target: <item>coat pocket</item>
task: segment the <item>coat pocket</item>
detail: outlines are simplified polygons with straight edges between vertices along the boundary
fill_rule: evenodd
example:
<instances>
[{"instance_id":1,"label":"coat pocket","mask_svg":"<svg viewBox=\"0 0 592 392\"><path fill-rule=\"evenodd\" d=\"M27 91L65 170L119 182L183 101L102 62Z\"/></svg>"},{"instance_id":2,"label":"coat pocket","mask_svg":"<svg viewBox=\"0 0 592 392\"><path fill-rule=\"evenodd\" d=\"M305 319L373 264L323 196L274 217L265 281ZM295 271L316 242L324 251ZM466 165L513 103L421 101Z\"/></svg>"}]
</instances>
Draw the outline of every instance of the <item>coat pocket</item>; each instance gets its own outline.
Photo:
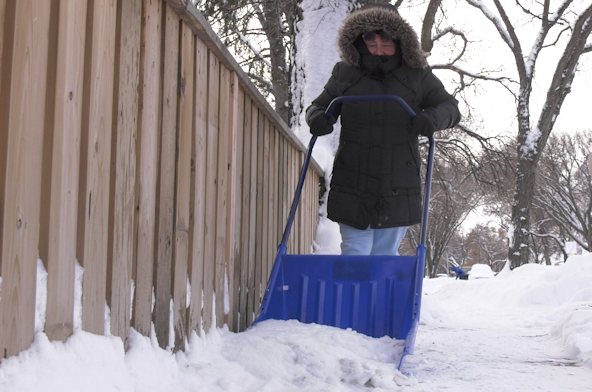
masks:
<instances>
[{"instance_id":1,"label":"coat pocket","mask_svg":"<svg viewBox=\"0 0 592 392\"><path fill-rule=\"evenodd\" d=\"M360 151L361 147L356 143L345 141L339 149L335 157L333 168L333 172L331 184L332 187L338 187L357 188L360 163Z\"/></svg>"},{"instance_id":2,"label":"coat pocket","mask_svg":"<svg viewBox=\"0 0 592 392\"><path fill-rule=\"evenodd\" d=\"M391 173L391 181L390 188L391 190L402 189L414 189L420 187L420 183L419 164L418 159L414 153L413 148L410 143L394 144L392 148Z\"/></svg>"}]
</instances>

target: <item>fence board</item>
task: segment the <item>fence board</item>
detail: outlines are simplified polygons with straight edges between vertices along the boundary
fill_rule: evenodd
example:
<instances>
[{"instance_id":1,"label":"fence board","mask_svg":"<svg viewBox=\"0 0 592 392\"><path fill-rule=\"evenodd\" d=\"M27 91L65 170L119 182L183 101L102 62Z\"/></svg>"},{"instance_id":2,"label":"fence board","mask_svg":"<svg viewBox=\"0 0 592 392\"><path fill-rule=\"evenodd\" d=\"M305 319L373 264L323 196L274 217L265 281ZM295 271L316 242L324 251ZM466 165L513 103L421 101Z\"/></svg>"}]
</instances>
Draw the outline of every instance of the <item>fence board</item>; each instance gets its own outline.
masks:
<instances>
[{"instance_id":1,"label":"fence board","mask_svg":"<svg viewBox=\"0 0 592 392\"><path fill-rule=\"evenodd\" d=\"M228 201L227 210L228 214L227 235L226 234L228 244L226 257L227 263L226 273L228 278L228 314L225 315L225 322L231 331L236 331L235 324L235 302L236 285L239 281L236 276L240 276L240 268L237 275L235 275L235 265L240 249L239 241L240 237L240 214L237 218L238 209L236 205L240 206L240 195L241 191L240 176L239 172L242 173L242 163L238 151L239 141L239 133L242 134L242 111L239 104L240 99L239 88L239 81L235 72L230 72L230 87L229 85L230 99L229 106L230 112L228 117L229 123L228 167L229 167L228 180Z\"/></svg>"},{"instance_id":2,"label":"fence board","mask_svg":"<svg viewBox=\"0 0 592 392\"><path fill-rule=\"evenodd\" d=\"M4 220L4 210L5 184L7 168L8 125L10 100L9 94L2 93L10 90L3 90L3 85L6 86L9 81L12 68L11 60L12 52L12 42L8 45L7 54L4 54L5 42L4 31L14 31L14 4L9 11L9 18L6 20L7 8L6 0L0 0L0 38L0 130L4 130L0 134L0 228L3 224ZM2 249L3 237L0 233L0 272L2 267ZM2 73L6 73L6 76Z\"/></svg>"},{"instance_id":3,"label":"fence board","mask_svg":"<svg viewBox=\"0 0 592 392\"><path fill-rule=\"evenodd\" d=\"M212 325L213 317L214 273L214 263L210 262L215 259L216 226L217 220L216 214L217 199L217 159L216 152L218 148L219 116L218 116L220 84L220 61L208 50L208 61L209 65L208 74L208 120L206 158L206 203L205 236L204 256L207 262L204 267L204 290L203 313L202 312L204 331L207 333Z\"/></svg>"},{"instance_id":4,"label":"fence board","mask_svg":"<svg viewBox=\"0 0 592 392\"><path fill-rule=\"evenodd\" d=\"M216 234L215 273L214 290L216 294L215 312L216 316L216 326L220 327L224 325L225 303L225 285L226 267L228 246L227 239L228 209L227 210L228 196L228 148L230 132L228 119L230 112L230 74L227 68L221 65L220 70L219 123L218 148L218 161L217 165L218 175L218 188L216 212Z\"/></svg>"},{"instance_id":5,"label":"fence board","mask_svg":"<svg viewBox=\"0 0 592 392\"><path fill-rule=\"evenodd\" d=\"M270 129L272 137L270 141L270 161L269 163L271 171L270 170L271 177L269 187L270 188L271 216L270 227L271 231L269 249L270 250L268 262L268 273L267 277L269 278L273 264L276 252L274 250L278 246L277 233L278 228L277 221L279 213L278 210L278 172L278 152L279 134L273 125L270 123Z\"/></svg>"},{"instance_id":6,"label":"fence board","mask_svg":"<svg viewBox=\"0 0 592 392\"><path fill-rule=\"evenodd\" d=\"M263 221L262 228L263 235L262 240L261 275L260 279L261 283L259 304L258 302L257 311L258 314L260 303L263 298L267 281L269 275L268 271L270 248L270 241L271 229L269 224L270 220L270 196L269 191L271 187L270 182L270 139L271 135L270 130L270 123L268 117L264 116L262 127L263 137L263 143L262 147L263 151L263 162L262 160L263 170L258 174L262 176L263 184L262 191L263 195L262 200L263 212L262 217Z\"/></svg>"},{"instance_id":7,"label":"fence board","mask_svg":"<svg viewBox=\"0 0 592 392\"><path fill-rule=\"evenodd\" d=\"M287 218L288 211L288 207L287 198L289 197L287 189L288 176L287 175L289 169L288 154L288 144L286 138L282 138L281 149L282 153L281 162L282 167L281 170L281 180L280 184L281 188L280 192L281 202L281 214L279 220L280 235L283 235Z\"/></svg>"},{"instance_id":8,"label":"fence board","mask_svg":"<svg viewBox=\"0 0 592 392\"><path fill-rule=\"evenodd\" d=\"M297 226L298 230L295 231L293 237L293 245L294 253L301 253L302 249L299 245L302 241L308 234L304 226L306 221L307 209L309 206L307 198L308 192L307 194L308 188L307 183L309 182L310 176L307 176L303 184L302 194L299 207L297 211L295 222ZM303 161L299 155L295 155L294 166L301 165ZM298 179L295 178L295 183L298 183ZM296 175L295 169L291 169L294 171L294 175Z\"/></svg>"},{"instance_id":9,"label":"fence board","mask_svg":"<svg viewBox=\"0 0 592 392\"><path fill-rule=\"evenodd\" d=\"M158 224L157 235L156 274L154 278L155 301L153 318L156 336L160 347L164 348L168 346L169 340L170 309L172 294L172 265L176 248L175 213L175 196L176 154L178 133L177 126L177 106L179 39L179 17L170 6L166 5L163 13L165 18L163 30L165 47L163 55L162 119L160 144L161 148L160 155L159 190L157 198L157 220Z\"/></svg>"},{"instance_id":10,"label":"fence board","mask_svg":"<svg viewBox=\"0 0 592 392\"><path fill-rule=\"evenodd\" d=\"M0 28L0 75L2 75L2 58L4 38L4 30L5 22L6 8L7 4L6 3L7 0L0 0L0 26L2 26L2 28ZM2 81L0 76L0 94L1 96L2 86Z\"/></svg>"},{"instance_id":11,"label":"fence board","mask_svg":"<svg viewBox=\"0 0 592 392\"><path fill-rule=\"evenodd\" d=\"M118 1L117 24L117 37L115 87L115 98L114 107L117 111L114 117L114 161L112 175L112 197L111 216L110 220L113 224L113 229L109 230L111 255L110 255L108 276L110 280L107 296L111 317L111 334L121 337L125 347L128 348L129 338L131 298L132 263L134 252L135 187L136 179L136 135L138 123L139 98L138 94L141 30L142 0Z\"/></svg>"},{"instance_id":12,"label":"fence board","mask_svg":"<svg viewBox=\"0 0 592 392\"><path fill-rule=\"evenodd\" d=\"M193 33L187 25L183 24L181 28L180 72L178 89L179 93L178 135L177 152L178 150L177 163L175 229L175 243L173 281L173 307L174 351L184 350L186 331L187 268L189 249L189 237L191 181L191 160L193 125L193 100L194 54Z\"/></svg>"},{"instance_id":13,"label":"fence board","mask_svg":"<svg viewBox=\"0 0 592 392\"><path fill-rule=\"evenodd\" d=\"M237 327L239 332L247 328L247 324L249 280L250 232L251 208L251 163L252 159L251 152L252 124L252 110L251 101L241 89L242 95L241 102L244 102L243 132L238 135L243 138L239 140L239 147L242 146L243 153L242 158L242 193L241 201L239 205L241 213L241 231L240 272L240 291L238 297L238 316L239 318Z\"/></svg>"},{"instance_id":14,"label":"fence board","mask_svg":"<svg viewBox=\"0 0 592 392\"><path fill-rule=\"evenodd\" d=\"M207 113L208 51L203 41L196 37L195 42L195 118L194 153L195 157L194 210L194 219L192 241L192 256L189 270L191 289L191 295L187 330L201 333L202 315L202 297L204 273L204 253L205 223L206 167L206 153Z\"/></svg>"},{"instance_id":15,"label":"fence board","mask_svg":"<svg viewBox=\"0 0 592 392\"><path fill-rule=\"evenodd\" d=\"M78 256L84 266L82 328L86 331L100 334L104 332L106 287L106 266L107 262L110 172L114 65L116 6L116 0L89 2L87 25L87 53L86 57L88 74L84 88L86 111L83 116L83 132L86 136L87 146L81 158L86 160L85 182L81 184L84 190L80 193L83 219L79 223L85 236L81 251Z\"/></svg>"},{"instance_id":16,"label":"fence board","mask_svg":"<svg viewBox=\"0 0 592 392\"><path fill-rule=\"evenodd\" d=\"M148 0L144 0L142 8L142 20L139 95L140 102L138 120L137 145L137 154L135 240L136 247L132 265L135 282L132 321L132 326L140 333L145 336L151 336L152 306L155 236L156 229L157 183L159 142L165 150L164 142L160 141L161 103L161 89L160 85L161 67L161 52L163 12L161 3ZM158 255L163 254L162 250L158 248ZM166 244L170 247L170 240Z\"/></svg>"},{"instance_id":17,"label":"fence board","mask_svg":"<svg viewBox=\"0 0 592 392\"><path fill-rule=\"evenodd\" d=\"M258 164L258 108L253 101L247 98L251 108L250 135L251 140L250 151L251 158L250 167L250 187L249 191L250 203L249 211L248 262L247 297L246 322L248 326L252 323L255 310L255 298L257 294L256 287L258 269L256 259L257 251L257 240L258 236L257 232L258 202Z\"/></svg>"},{"instance_id":18,"label":"fence board","mask_svg":"<svg viewBox=\"0 0 592 392\"><path fill-rule=\"evenodd\" d=\"M257 143L256 147L257 157L257 170L255 174L257 186L256 213L256 235L255 274L253 300L253 313L258 314L263 287L262 286L262 273L264 254L266 246L264 242L264 213L265 209L264 202L264 169L265 163L264 158L264 154L265 116L263 112L259 109L257 123Z\"/></svg>"},{"instance_id":19,"label":"fence board","mask_svg":"<svg viewBox=\"0 0 592 392\"><path fill-rule=\"evenodd\" d=\"M11 5L7 11L7 20L13 17L6 30L3 63L1 104L9 107L3 112L0 133L6 135L6 182L3 208L4 212L2 226L2 300L0 304L0 356L5 358L27 348L33 341L35 321L35 286L37 267L37 253L39 237L39 226L44 118L44 103L47 73L48 37L50 9L48 2L39 3L23 0ZM20 23L11 23L16 19Z\"/></svg>"},{"instance_id":20,"label":"fence board","mask_svg":"<svg viewBox=\"0 0 592 392\"><path fill-rule=\"evenodd\" d=\"M46 73L48 74L45 92L45 108L43 148L41 189L47 191L47 196L41 199L40 211L39 244L38 243L39 258L44 262L44 266L48 271L48 260L50 233L49 235L52 183L51 185L52 169L52 160L54 132L54 117L57 115L54 110L56 106L55 101L56 94L57 56L48 56ZM48 53L57 53L58 49L59 2L53 1L50 6L50 14L48 36Z\"/></svg>"},{"instance_id":21,"label":"fence board","mask_svg":"<svg viewBox=\"0 0 592 392\"><path fill-rule=\"evenodd\" d=\"M50 192L49 203L46 204L48 219L47 225L41 225L42 234L48 237L48 247L45 261L48 267L47 296L47 306L45 330L49 339L65 341L73 332L76 243L71 238L76 238L77 228L77 217L80 138L82 110L82 77L84 66L84 37L86 25L86 3L71 1L63 3L59 8L57 47L56 66L54 95L51 100L56 105L47 109L53 113L53 143L48 148L54 151L49 154L51 173L48 180Z\"/></svg>"}]
</instances>

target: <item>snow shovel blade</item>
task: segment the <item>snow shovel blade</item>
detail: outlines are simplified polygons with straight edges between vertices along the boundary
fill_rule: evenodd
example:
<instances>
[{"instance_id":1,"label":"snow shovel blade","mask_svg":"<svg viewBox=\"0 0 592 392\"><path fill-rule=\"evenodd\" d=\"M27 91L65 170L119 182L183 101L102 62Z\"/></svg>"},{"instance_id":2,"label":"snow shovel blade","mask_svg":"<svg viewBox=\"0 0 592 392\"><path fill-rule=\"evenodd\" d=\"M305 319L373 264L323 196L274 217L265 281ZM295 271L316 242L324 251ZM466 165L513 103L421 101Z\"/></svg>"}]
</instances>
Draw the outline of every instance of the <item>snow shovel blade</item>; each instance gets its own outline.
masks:
<instances>
[{"instance_id":1,"label":"snow shovel blade","mask_svg":"<svg viewBox=\"0 0 592 392\"><path fill-rule=\"evenodd\" d=\"M256 322L268 319L278 319L282 320L295 319L305 323L313 323L353 330L372 337L389 336L398 339L406 339L413 324L417 256L370 256L312 255L285 255L280 256L278 271L273 283L270 280L266 301Z\"/></svg>"}]
</instances>

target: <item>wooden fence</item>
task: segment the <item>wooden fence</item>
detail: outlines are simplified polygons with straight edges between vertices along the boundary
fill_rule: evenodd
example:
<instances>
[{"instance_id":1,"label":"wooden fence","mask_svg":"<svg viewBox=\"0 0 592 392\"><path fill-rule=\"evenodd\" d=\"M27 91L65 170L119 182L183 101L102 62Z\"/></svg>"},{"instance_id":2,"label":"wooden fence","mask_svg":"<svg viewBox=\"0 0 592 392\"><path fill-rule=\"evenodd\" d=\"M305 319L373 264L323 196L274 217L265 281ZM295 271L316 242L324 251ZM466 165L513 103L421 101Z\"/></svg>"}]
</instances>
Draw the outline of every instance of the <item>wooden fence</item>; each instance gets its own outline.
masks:
<instances>
[{"instance_id":1,"label":"wooden fence","mask_svg":"<svg viewBox=\"0 0 592 392\"><path fill-rule=\"evenodd\" d=\"M186 0L0 0L0 287L0 358L16 354L30 346L34 337L37 258L41 258L48 272L45 331L50 339L64 341L73 333L74 323L76 259L84 267L81 329L94 333L120 336L127 348L130 326L148 337L153 322L159 345L168 346L171 302L173 306L174 350L183 349L191 331L201 332L227 323L232 331L244 330L257 314L273 260L285 224L305 149L261 96L194 6ZM289 253L310 253L316 227L320 168L313 162L289 243ZM111 331L105 331L105 304L110 307Z\"/></svg>"}]
</instances>

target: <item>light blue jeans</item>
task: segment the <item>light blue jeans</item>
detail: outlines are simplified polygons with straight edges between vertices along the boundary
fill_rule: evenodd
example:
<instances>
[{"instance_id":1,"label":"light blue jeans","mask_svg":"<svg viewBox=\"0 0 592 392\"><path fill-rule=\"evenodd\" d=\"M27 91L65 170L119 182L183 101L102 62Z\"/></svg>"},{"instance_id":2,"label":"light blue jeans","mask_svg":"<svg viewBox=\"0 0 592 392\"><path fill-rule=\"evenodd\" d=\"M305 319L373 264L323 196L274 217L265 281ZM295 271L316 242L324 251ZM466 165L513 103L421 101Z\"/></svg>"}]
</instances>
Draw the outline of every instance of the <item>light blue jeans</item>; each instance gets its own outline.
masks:
<instances>
[{"instance_id":1,"label":"light blue jeans","mask_svg":"<svg viewBox=\"0 0 592 392\"><path fill-rule=\"evenodd\" d=\"M400 244L404 237L407 230L407 226L379 229L374 229L368 228L365 230L360 230L348 225L339 223L342 240L341 247L342 255L398 255L398 249Z\"/></svg>"}]
</instances>

